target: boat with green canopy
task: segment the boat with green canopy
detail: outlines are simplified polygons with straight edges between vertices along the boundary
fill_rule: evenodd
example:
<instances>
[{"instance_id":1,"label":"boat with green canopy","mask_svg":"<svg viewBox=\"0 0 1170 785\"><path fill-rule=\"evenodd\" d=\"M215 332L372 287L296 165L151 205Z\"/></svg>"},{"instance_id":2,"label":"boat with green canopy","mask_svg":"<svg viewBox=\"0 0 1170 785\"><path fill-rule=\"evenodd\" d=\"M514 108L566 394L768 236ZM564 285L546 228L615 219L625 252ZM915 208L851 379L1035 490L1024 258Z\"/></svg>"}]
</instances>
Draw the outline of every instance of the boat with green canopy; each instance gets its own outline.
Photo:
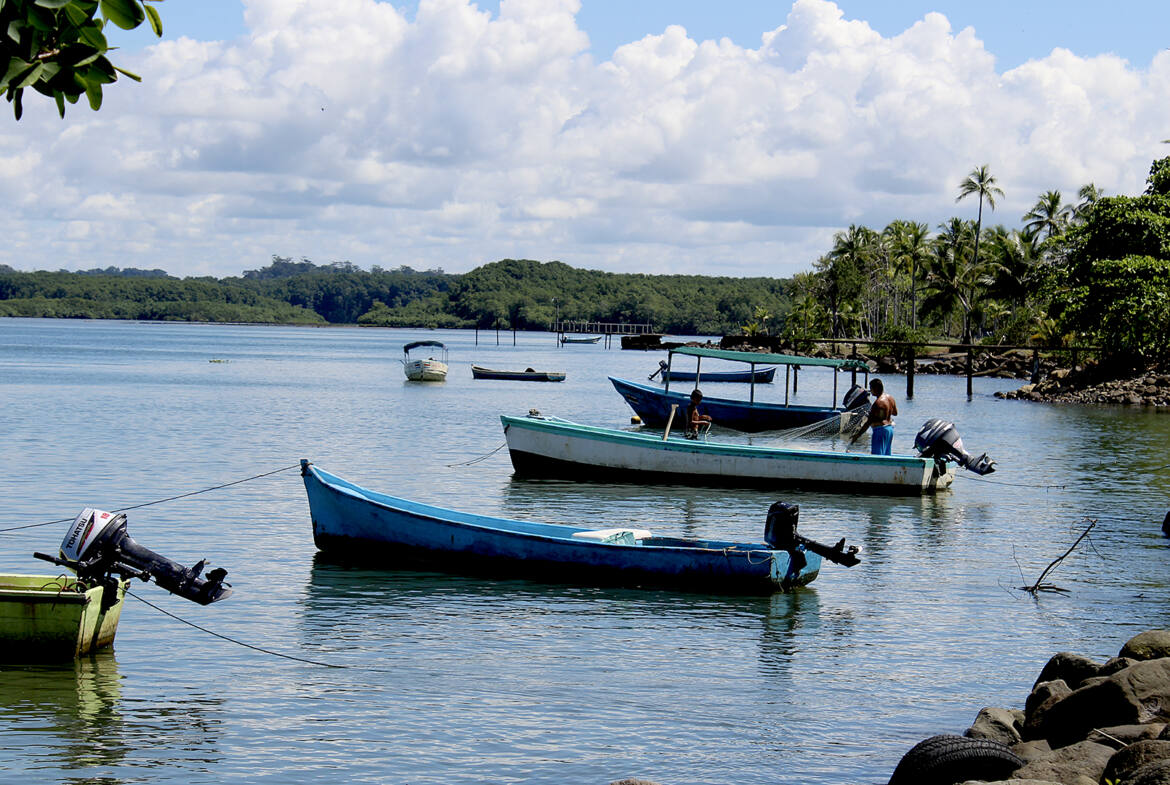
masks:
<instances>
[{"instance_id":1,"label":"boat with green canopy","mask_svg":"<svg viewBox=\"0 0 1170 785\"><path fill-rule=\"evenodd\" d=\"M865 386L856 384L856 374L861 371L868 378L869 366L860 359L837 359L683 346L668 350L666 387L660 388L612 377L610 381L644 423L652 427L663 427L688 406L690 391L671 390L669 370L673 367L676 355L696 358L694 390L702 384L702 359L707 358L747 363L754 369L756 365L785 366L785 390L783 403L756 402L755 383L751 383L748 401L704 396L701 406L704 413L710 415L716 425L747 432L789 429L808 425L837 416L844 412L865 406L869 402ZM828 368L833 372L833 397L830 406L809 406L790 403L790 394L796 387L796 374L804 367ZM838 405L838 372L851 371L851 386Z\"/></svg>"}]
</instances>

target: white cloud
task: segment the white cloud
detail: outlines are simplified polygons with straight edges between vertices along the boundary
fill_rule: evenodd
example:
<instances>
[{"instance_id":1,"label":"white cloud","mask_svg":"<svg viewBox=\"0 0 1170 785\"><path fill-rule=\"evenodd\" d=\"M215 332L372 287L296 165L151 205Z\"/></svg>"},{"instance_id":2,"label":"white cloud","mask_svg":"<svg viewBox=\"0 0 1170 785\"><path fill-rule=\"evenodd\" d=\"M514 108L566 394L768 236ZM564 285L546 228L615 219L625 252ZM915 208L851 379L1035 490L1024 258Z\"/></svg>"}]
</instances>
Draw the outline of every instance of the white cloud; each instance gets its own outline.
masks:
<instances>
[{"instance_id":1,"label":"white cloud","mask_svg":"<svg viewBox=\"0 0 1170 785\"><path fill-rule=\"evenodd\" d=\"M1112 56L1081 58L1062 48L1003 73L972 28L954 31L945 17L933 12L896 37L884 37L825 0L796 0L783 27L762 32L759 49L693 39L678 25L621 46L609 62L595 63L575 19L579 0L503 0L496 18L463 0L421 0L414 20L375 0L246 0L247 37L223 43L165 40L125 66L145 77L142 85L123 80L108 90L101 113L77 104L61 122L50 102L26 96L26 119L0 127L0 226L7 239L0 261L20 268L163 267L178 275L234 275L279 256L460 271L503 257L526 257L610 270L784 276L810 267L836 231L856 221L878 227L898 217L936 223L967 208L954 202L957 184L973 166L987 163L1008 195L993 218L1014 226L1040 193L1054 187L1070 195L1089 180L1111 193L1140 192L1150 161L1168 152L1158 141L1170 135L1170 53L1162 52L1145 71Z\"/></svg>"}]
</instances>

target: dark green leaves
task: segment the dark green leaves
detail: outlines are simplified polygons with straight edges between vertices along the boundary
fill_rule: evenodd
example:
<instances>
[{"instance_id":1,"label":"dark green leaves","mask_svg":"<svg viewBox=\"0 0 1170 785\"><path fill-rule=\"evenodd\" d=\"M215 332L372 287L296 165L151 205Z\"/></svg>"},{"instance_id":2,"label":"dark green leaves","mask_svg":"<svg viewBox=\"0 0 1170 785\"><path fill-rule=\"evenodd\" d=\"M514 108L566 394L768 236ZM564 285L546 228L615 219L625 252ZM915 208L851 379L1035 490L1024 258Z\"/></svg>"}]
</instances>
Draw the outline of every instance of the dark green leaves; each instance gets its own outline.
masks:
<instances>
[{"instance_id":1,"label":"dark green leaves","mask_svg":"<svg viewBox=\"0 0 1170 785\"><path fill-rule=\"evenodd\" d=\"M113 65L106 57L110 49L103 29L107 21L123 29L134 29L147 20L155 34L161 36L162 26L158 12L146 3L154 0L5 0L0 1L0 90L13 105L15 119L21 119L23 90L30 88L53 99L63 118L66 103L75 103L84 94L95 111L102 103L102 86L115 82L119 73L138 82L140 77Z\"/></svg>"},{"instance_id":2,"label":"dark green leaves","mask_svg":"<svg viewBox=\"0 0 1170 785\"><path fill-rule=\"evenodd\" d=\"M135 28L145 20L145 12L141 3L136 0L101 0L101 10L106 19L123 29L129 30Z\"/></svg>"}]
</instances>

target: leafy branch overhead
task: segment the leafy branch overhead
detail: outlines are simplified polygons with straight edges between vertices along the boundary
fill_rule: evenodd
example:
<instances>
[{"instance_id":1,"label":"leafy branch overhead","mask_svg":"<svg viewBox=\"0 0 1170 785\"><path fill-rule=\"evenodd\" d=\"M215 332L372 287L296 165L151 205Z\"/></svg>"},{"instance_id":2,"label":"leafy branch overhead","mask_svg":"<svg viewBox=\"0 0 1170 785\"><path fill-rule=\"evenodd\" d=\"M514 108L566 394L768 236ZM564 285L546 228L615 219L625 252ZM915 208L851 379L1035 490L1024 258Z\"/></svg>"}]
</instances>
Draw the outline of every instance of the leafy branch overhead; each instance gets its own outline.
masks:
<instances>
[{"instance_id":1,"label":"leafy branch overhead","mask_svg":"<svg viewBox=\"0 0 1170 785\"><path fill-rule=\"evenodd\" d=\"M113 65L107 57L111 49L103 32L109 22L122 29L133 30L147 20L156 36L162 36L161 19L157 10L150 4L161 0L8 0L0 0L0 89L13 107L15 118L20 121L23 113L22 99L26 87L54 99L61 117L65 116L65 103L75 104L84 94L94 111L101 108L103 85L114 83L120 74L140 82L139 76Z\"/></svg>"}]
</instances>

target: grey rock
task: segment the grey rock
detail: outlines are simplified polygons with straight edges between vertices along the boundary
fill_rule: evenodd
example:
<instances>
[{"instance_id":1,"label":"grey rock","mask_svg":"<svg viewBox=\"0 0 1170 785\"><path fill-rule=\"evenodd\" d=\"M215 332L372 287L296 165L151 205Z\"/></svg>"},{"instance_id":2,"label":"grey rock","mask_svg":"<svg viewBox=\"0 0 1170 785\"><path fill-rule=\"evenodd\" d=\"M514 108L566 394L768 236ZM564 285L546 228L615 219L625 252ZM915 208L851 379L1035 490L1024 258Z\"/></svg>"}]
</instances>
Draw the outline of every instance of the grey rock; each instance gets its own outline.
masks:
<instances>
[{"instance_id":1,"label":"grey rock","mask_svg":"<svg viewBox=\"0 0 1170 785\"><path fill-rule=\"evenodd\" d=\"M1119 749L1139 741L1149 739L1157 739L1167 726L1165 723L1145 723L1094 729L1089 736L1089 740L1113 746Z\"/></svg>"},{"instance_id":2,"label":"grey rock","mask_svg":"<svg viewBox=\"0 0 1170 785\"><path fill-rule=\"evenodd\" d=\"M1101 666L1090 658L1070 652L1059 652L1046 663L1033 686L1033 691L1040 683L1060 679L1071 689L1077 689L1086 678L1096 676Z\"/></svg>"},{"instance_id":3,"label":"grey rock","mask_svg":"<svg viewBox=\"0 0 1170 785\"><path fill-rule=\"evenodd\" d=\"M1101 681L1088 683L1052 704L1037 706L1036 715L1030 715L1025 726L1025 737L1044 738L1055 748L1075 743L1087 737L1092 728L1170 720L1170 658L1137 662Z\"/></svg>"},{"instance_id":4,"label":"grey rock","mask_svg":"<svg viewBox=\"0 0 1170 785\"><path fill-rule=\"evenodd\" d=\"M1113 754L1106 766L1102 775L1106 779L1117 781L1124 780L1131 776L1139 769L1148 764L1159 761L1170 761L1170 741L1148 740L1143 740L1134 743Z\"/></svg>"},{"instance_id":5,"label":"grey rock","mask_svg":"<svg viewBox=\"0 0 1170 785\"><path fill-rule=\"evenodd\" d=\"M1013 774L1015 778L1049 780L1071 784L1078 776L1088 777L1090 782L1097 783L1100 779L1108 762L1114 754L1113 748L1090 741L1083 741L1055 750L1047 756L1030 760Z\"/></svg>"},{"instance_id":6,"label":"grey rock","mask_svg":"<svg viewBox=\"0 0 1170 785\"><path fill-rule=\"evenodd\" d=\"M1135 660L1149 660L1170 657L1170 630L1150 630L1132 637L1122 648L1118 656L1131 658Z\"/></svg>"},{"instance_id":7,"label":"grey rock","mask_svg":"<svg viewBox=\"0 0 1170 785\"><path fill-rule=\"evenodd\" d=\"M1010 746L1019 743L1021 739L1020 729L1024 719L1024 711L990 707L981 710L972 726L963 734L969 738L988 739Z\"/></svg>"},{"instance_id":8,"label":"grey rock","mask_svg":"<svg viewBox=\"0 0 1170 785\"><path fill-rule=\"evenodd\" d=\"M1147 764L1140 767L1117 785L1170 785L1170 759Z\"/></svg>"}]
</instances>

